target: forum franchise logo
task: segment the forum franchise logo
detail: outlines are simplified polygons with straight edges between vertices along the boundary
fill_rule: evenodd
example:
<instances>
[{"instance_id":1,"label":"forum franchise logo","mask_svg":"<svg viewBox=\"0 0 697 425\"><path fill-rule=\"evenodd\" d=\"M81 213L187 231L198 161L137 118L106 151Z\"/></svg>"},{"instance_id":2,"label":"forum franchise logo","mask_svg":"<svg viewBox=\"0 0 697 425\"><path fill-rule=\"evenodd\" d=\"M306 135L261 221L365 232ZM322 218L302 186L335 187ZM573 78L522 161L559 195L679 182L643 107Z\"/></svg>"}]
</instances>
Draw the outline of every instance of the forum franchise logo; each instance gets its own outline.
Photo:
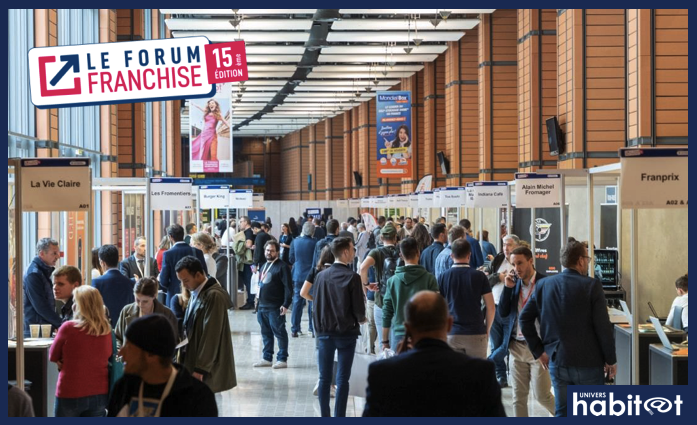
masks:
<instances>
[{"instance_id":1,"label":"forum franchise logo","mask_svg":"<svg viewBox=\"0 0 697 425\"><path fill-rule=\"evenodd\" d=\"M591 386L577 386L569 388L568 401L569 416L591 417L596 416L646 416L650 417L669 416L673 417L683 415L683 397L675 387L658 386L652 387L624 386L607 387Z\"/></svg>"}]
</instances>

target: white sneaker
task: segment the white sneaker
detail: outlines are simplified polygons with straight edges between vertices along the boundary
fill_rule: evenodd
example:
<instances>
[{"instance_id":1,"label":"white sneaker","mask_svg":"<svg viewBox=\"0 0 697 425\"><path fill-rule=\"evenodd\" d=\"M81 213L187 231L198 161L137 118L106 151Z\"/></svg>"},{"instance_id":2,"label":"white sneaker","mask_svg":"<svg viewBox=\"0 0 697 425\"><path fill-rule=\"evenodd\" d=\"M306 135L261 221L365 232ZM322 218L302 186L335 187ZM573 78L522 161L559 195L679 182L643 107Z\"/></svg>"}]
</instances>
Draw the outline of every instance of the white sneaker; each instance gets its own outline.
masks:
<instances>
[{"instance_id":1,"label":"white sneaker","mask_svg":"<svg viewBox=\"0 0 697 425\"><path fill-rule=\"evenodd\" d=\"M318 392L319 384L320 384L319 380L318 380L313 390L313 394L314 396L318 396Z\"/></svg>"},{"instance_id":2,"label":"white sneaker","mask_svg":"<svg viewBox=\"0 0 697 425\"><path fill-rule=\"evenodd\" d=\"M262 358L262 360L258 362L253 364L254 369L255 368L268 367L272 367L273 363L271 361L263 360Z\"/></svg>"},{"instance_id":3,"label":"white sneaker","mask_svg":"<svg viewBox=\"0 0 697 425\"><path fill-rule=\"evenodd\" d=\"M287 362L284 362L278 361L271 367L274 369L283 369L287 368Z\"/></svg>"},{"instance_id":4,"label":"white sneaker","mask_svg":"<svg viewBox=\"0 0 697 425\"><path fill-rule=\"evenodd\" d=\"M336 386L334 385L332 385L330 389L330 398L335 398L336 394Z\"/></svg>"}]
</instances>

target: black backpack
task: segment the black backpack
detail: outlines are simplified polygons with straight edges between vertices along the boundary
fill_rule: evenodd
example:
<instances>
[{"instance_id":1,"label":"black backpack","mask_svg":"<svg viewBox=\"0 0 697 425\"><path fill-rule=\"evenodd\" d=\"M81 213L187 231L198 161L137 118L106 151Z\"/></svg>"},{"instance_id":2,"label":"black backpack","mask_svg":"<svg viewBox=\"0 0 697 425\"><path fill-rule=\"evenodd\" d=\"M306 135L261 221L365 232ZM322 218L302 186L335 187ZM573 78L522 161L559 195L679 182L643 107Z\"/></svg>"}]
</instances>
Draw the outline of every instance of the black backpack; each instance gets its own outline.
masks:
<instances>
[{"instance_id":1,"label":"black backpack","mask_svg":"<svg viewBox=\"0 0 697 425\"><path fill-rule=\"evenodd\" d=\"M396 268L404 264L400 257L400 253L396 246L386 246L380 249L383 256L383 264L379 284L379 291L382 297L385 295L388 280L395 275Z\"/></svg>"},{"instance_id":2,"label":"black backpack","mask_svg":"<svg viewBox=\"0 0 697 425\"><path fill-rule=\"evenodd\" d=\"M368 243L367 248L371 250L377 248L375 236L373 232L371 232L373 231L369 232L369 239Z\"/></svg>"}]
</instances>

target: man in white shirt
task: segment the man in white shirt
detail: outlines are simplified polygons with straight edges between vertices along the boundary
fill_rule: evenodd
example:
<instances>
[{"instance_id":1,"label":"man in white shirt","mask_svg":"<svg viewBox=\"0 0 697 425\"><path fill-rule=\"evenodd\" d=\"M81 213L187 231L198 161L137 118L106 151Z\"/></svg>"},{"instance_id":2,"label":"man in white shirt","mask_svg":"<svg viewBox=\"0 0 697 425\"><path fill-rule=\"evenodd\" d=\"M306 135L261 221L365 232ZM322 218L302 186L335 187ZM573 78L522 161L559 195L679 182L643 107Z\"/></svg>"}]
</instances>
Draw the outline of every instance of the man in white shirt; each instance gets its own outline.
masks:
<instances>
[{"instance_id":1,"label":"man in white shirt","mask_svg":"<svg viewBox=\"0 0 697 425\"><path fill-rule=\"evenodd\" d=\"M357 222L355 218L351 217L349 217L347 221L348 222L348 226L347 231L351 232L353 235L353 241L357 241L359 233L359 232L356 226Z\"/></svg>"},{"instance_id":2,"label":"man in white shirt","mask_svg":"<svg viewBox=\"0 0 697 425\"><path fill-rule=\"evenodd\" d=\"M676 284L676 291L678 295L673 302L666 322L667 326L672 326L674 313L676 307L682 307L682 329L687 330L688 326L688 276L687 274L677 279Z\"/></svg>"}]
</instances>

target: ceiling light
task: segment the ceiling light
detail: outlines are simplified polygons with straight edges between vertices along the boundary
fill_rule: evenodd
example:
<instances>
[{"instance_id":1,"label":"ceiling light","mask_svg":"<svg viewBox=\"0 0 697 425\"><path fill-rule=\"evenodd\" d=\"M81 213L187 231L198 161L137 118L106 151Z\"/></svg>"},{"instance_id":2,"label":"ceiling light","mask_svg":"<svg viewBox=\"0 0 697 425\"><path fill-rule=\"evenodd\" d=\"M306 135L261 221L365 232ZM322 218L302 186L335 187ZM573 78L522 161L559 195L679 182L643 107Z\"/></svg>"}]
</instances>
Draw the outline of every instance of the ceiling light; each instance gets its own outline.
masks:
<instances>
[{"instance_id":1,"label":"ceiling light","mask_svg":"<svg viewBox=\"0 0 697 425\"><path fill-rule=\"evenodd\" d=\"M233 13L236 14L238 13L239 9L232 9Z\"/></svg>"},{"instance_id":2,"label":"ceiling light","mask_svg":"<svg viewBox=\"0 0 697 425\"><path fill-rule=\"evenodd\" d=\"M391 68L393 68L396 64L397 63L393 61L391 62L387 62L387 65Z\"/></svg>"},{"instance_id":3,"label":"ceiling light","mask_svg":"<svg viewBox=\"0 0 697 425\"><path fill-rule=\"evenodd\" d=\"M378 81L377 79L373 81L373 83L376 87L379 83L379 79Z\"/></svg>"},{"instance_id":4,"label":"ceiling light","mask_svg":"<svg viewBox=\"0 0 697 425\"><path fill-rule=\"evenodd\" d=\"M411 53L413 49L412 47L404 47L403 49L407 55Z\"/></svg>"},{"instance_id":5,"label":"ceiling light","mask_svg":"<svg viewBox=\"0 0 697 425\"><path fill-rule=\"evenodd\" d=\"M367 92L371 92L372 90L372 88L368 86L368 87L365 88L366 93Z\"/></svg>"},{"instance_id":6,"label":"ceiling light","mask_svg":"<svg viewBox=\"0 0 697 425\"><path fill-rule=\"evenodd\" d=\"M233 19L229 20L229 23L233 26L231 27L237 28L239 25L241 21L241 18L239 17L234 17Z\"/></svg>"},{"instance_id":7,"label":"ceiling light","mask_svg":"<svg viewBox=\"0 0 697 425\"><path fill-rule=\"evenodd\" d=\"M441 22L440 19L436 19L438 18L429 20L430 23L435 27L437 27L440 23Z\"/></svg>"},{"instance_id":8,"label":"ceiling light","mask_svg":"<svg viewBox=\"0 0 697 425\"><path fill-rule=\"evenodd\" d=\"M317 22L333 22L338 21L342 19L341 15L338 9L318 9L313 16L313 20Z\"/></svg>"},{"instance_id":9,"label":"ceiling light","mask_svg":"<svg viewBox=\"0 0 697 425\"><path fill-rule=\"evenodd\" d=\"M450 11L439 11L440 15L443 19L445 22L449 16L450 16L452 12Z\"/></svg>"},{"instance_id":10,"label":"ceiling light","mask_svg":"<svg viewBox=\"0 0 697 425\"><path fill-rule=\"evenodd\" d=\"M416 46L420 46L423 41L424 40L420 38L417 38L413 39L413 41Z\"/></svg>"},{"instance_id":11,"label":"ceiling light","mask_svg":"<svg viewBox=\"0 0 697 425\"><path fill-rule=\"evenodd\" d=\"M248 89L245 87L241 87L240 86L239 91L244 92Z\"/></svg>"}]
</instances>

